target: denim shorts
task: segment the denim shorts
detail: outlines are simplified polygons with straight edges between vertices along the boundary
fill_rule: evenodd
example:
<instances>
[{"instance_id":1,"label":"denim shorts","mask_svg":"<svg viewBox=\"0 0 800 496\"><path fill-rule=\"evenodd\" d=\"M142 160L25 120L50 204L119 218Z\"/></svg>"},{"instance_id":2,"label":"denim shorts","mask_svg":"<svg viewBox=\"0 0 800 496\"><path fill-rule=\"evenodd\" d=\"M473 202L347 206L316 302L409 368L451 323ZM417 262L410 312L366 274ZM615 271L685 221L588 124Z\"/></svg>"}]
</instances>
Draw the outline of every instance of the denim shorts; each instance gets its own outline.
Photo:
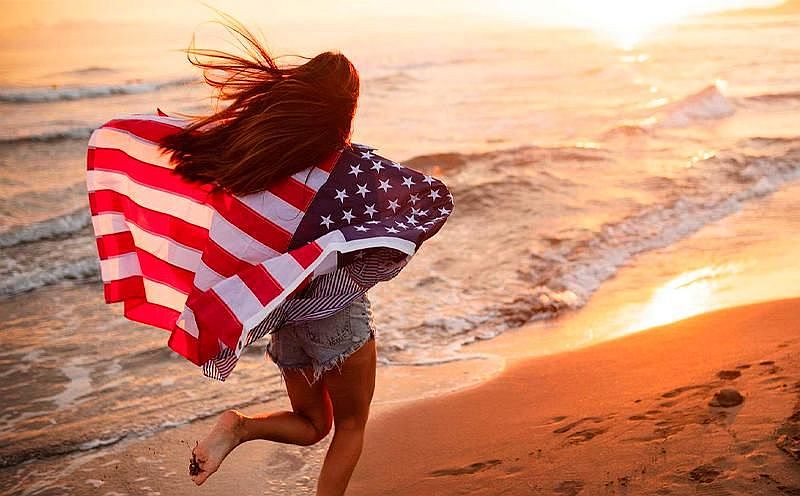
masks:
<instances>
[{"instance_id":1,"label":"denim shorts","mask_svg":"<svg viewBox=\"0 0 800 496\"><path fill-rule=\"evenodd\" d=\"M375 336L371 305L365 293L346 307L331 316L321 319L286 325L271 333L266 348L267 355L279 368L282 374L288 369L301 369L311 366L314 372L314 379L309 379L305 371L301 371L309 383L316 382L323 373L335 367L340 368L343 361Z\"/></svg>"}]
</instances>

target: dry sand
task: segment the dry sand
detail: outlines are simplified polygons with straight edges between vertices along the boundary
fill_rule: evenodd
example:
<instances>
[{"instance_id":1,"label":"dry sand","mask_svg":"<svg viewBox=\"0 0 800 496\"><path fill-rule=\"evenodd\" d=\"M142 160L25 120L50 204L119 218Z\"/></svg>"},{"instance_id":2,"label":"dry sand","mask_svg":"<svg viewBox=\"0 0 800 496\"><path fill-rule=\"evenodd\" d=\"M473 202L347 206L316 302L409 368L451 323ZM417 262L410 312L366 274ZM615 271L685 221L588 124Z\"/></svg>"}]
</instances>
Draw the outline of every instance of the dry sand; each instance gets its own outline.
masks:
<instances>
[{"instance_id":1,"label":"dry sand","mask_svg":"<svg viewBox=\"0 0 800 496\"><path fill-rule=\"evenodd\" d=\"M456 393L392 405L385 398L396 393L399 370L381 368L377 394L382 397L368 426L365 452L352 481L350 495L690 495L800 495L800 299L788 299L718 311L577 350L539 358L516 360L492 379ZM49 477L30 473L31 494L75 494L176 496L183 495L312 495L316 472L329 440L310 448L255 442L238 447L205 485L197 489L186 475L190 448L212 426L213 418L68 460L52 459L51 468L60 472L61 488L53 488ZM476 362L462 362L454 368L437 367L439 384L458 384L467 367L486 366ZM712 407L716 394L728 388L744 397L740 406ZM289 406L280 402L245 409L249 413ZM399 377L413 390L428 371L417 377ZM737 394L726 393L720 400L737 400Z\"/></svg>"},{"instance_id":2,"label":"dry sand","mask_svg":"<svg viewBox=\"0 0 800 496\"><path fill-rule=\"evenodd\" d=\"M623 495L800 495L800 299L789 299L717 311L578 350L515 363L494 379L476 387L439 398L421 401L390 411L370 424L364 457L355 474L349 495ZM737 391L744 399L738 406L712 406L738 397L725 389Z\"/></svg>"}]
</instances>

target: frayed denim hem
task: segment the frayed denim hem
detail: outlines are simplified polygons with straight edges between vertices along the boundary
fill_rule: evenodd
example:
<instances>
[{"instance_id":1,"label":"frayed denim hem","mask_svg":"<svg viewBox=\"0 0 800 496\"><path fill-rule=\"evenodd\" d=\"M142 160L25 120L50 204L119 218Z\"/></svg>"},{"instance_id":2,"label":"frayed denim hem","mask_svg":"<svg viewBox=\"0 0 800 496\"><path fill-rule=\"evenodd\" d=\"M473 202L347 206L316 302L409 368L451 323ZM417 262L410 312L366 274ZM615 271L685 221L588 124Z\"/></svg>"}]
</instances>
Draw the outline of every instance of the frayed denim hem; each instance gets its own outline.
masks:
<instances>
[{"instance_id":1,"label":"frayed denim hem","mask_svg":"<svg viewBox=\"0 0 800 496\"><path fill-rule=\"evenodd\" d=\"M299 371L306 380L310 387L315 383L327 372L336 368L341 374L341 368L344 362L354 353L371 340L375 340L375 331L370 329L370 333L365 340L355 344L339 355L327 361L321 363L315 362L309 365L293 366L284 366L280 365L273 359L280 372L282 380L285 386L285 374L287 370ZM309 379L306 369L310 367L313 369L313 378Z\"/></svg>"}]
</instances>

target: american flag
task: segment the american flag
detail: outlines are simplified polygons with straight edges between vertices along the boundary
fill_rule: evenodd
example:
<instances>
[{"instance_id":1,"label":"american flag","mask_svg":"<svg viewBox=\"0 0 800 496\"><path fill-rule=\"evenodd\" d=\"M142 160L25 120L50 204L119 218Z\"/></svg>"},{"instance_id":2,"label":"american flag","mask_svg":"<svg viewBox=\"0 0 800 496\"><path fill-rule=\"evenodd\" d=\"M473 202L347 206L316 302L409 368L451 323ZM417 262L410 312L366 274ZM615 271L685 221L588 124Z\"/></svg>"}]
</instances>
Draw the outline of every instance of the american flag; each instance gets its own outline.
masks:
<instances>
[{"instance_id":1,"label":"american flag","mask_svg":"<svg viewBox=\"0 0 800 496\"><path fill-rule=\"evenodd\" d=\"M245 347L287 323L323 318L336 312L377 283L395 277L425 240L437 233L453 210L453 197L441 181L380 156L372 147L354 144L344 148L323 163L287 177L264 191L242 196L212 191L211 185L186 182L174 170L156 142L186 125L187 121L159 113L126 116L108 121L91 134L87 155L87 186L106 303L122 302L126 318L170 331L169 347L202 368L205 375L222 381L231 373Z\"/></svg>"}]
</instances>

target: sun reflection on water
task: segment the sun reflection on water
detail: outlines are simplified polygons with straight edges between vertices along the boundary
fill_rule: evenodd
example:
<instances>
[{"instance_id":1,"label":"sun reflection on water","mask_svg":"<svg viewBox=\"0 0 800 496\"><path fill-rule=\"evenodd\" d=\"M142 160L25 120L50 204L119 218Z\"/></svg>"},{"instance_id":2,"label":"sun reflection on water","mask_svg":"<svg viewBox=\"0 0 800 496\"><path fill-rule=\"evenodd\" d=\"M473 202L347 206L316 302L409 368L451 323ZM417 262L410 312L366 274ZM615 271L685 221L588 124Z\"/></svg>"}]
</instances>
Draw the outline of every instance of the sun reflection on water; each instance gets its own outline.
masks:
<instances>
[{"instance_id":1,"label":"sun reflection on water","mask_svg":"<svg viewBox=\"0 0 800 496\"><path fill-rule=\"evenodd\" d=\"M728 276L742 272L743 268L739 262L715 266L707 266L694 270L682 273L654 291L653 295L633 324L628 327L622 334L626 334L680 320L709 311L717 306L716 296L720 285L720 276Z\"/></svg>"}]
</instances>

